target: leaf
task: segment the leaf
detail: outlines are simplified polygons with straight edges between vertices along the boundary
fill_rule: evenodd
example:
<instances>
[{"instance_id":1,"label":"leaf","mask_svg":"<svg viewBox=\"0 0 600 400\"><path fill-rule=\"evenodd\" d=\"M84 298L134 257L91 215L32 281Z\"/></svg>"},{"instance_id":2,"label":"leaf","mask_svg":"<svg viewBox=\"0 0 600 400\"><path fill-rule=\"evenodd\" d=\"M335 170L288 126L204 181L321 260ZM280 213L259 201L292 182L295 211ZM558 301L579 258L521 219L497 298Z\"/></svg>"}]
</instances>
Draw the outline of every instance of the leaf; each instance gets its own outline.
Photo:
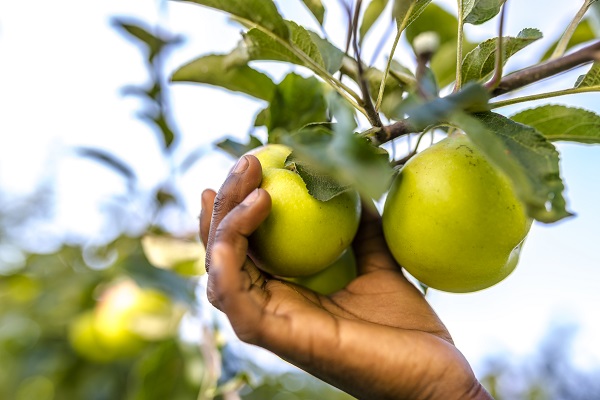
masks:
<instances>
[{"instance_id":1,"label":"leaf","mask_svg":"<svg viewBox=\"0 0 600 400\"><path fill-rule=\"evenodd\" d=\"M392 13L393 18L397 21L399 26L405 21L407 17L411 12L417 0L394 0L393 8Z\"/></svg>"},{"instance_id":2,"label":"leaf","mask_svg":"<svg viewBox=\"0 0 600 400\"><path fill-rule=\"evenodd\" d=\"M325 9L323 5L321 0L302 0L305 5L311 12L315 17L321 26L322 25L323 25L325 13Z\"/></svg>"},{"instance_id":3,"label":"leaf","mask_svg":"<svg viewBox=\"0 0 600 400\"><path fill-rule=\"evenodd\" d=\"M393 173L389 160L388 154L382 149L372 146L367 140L353 133L356 124L354 120L354 109L344 101L338 98L337 94L333 94L330 98L330 107L333 115L338 122L333 125L333 132L322 126L314 126L308 127L284 138L284 143L293 148L296 156L311 164L312 168L318 171L324 171L339 183L340 190L346 190L347 186L354 187L365 196L377 199L388 189ZM303 177L303 179L310 180L310 178Z\"/></svg>"},{"instance_id":4,"label":"leaf","mask_svg":"<svg viewBox=\"0 0 600 400\"><path fill-rule=\"evenodd\" d=\"M140 113L140 118L145 121L154 125L159 131L165 147L166 149L170 148L173 143L175 138L175 134L171 128L165 116L162 112L155 114L155 110L147 110Z\"/></svg>"},{"instance_id":5,"label":"leaf","mask_svg":"<svg viewBox=\"0 0 600 400\"><path fill-rule=\"evenodd\" d=\"M588 73L579 77L575 85L576 88L587 88L598 87L598 90L600 90L600 61L595 61L592 65Z\"/></svg>"},{"instance_id":6,"label":"leaf","mask_svg":"<svg viewBox=\"0 0 600 400\"><path fill-rule=\"evenodd\" d=\"M547 223L554 222L573 215L566 210L566 202L563 196L564 185L560 177L559 160L559 154L552 144L541 134L533 128L513 121L498 114L489 112L475 114L471 116L463 113L455 113L451 119L453 124L464 130L473 142L489 159L496 166L511 180L518 196L525 206L529 216L539 221Z\"/></svg>"},{"instance_id":7,"label":"leaf","mask_svg":"<svg viewBox=\"0 0 600 400\"><path fill-rule=\"evenodd\" d=\"M224 88L228 90L239 92L267 101L271 99L275 86L271 79L266 75L253 69L246 65L228 65L226 55L207 55L194 60L179 68L173 75L171 80L178 82L191 82L207 84Z\"/></svg>"},{"instance_id":8,"label":"leaf","mask_svg":"<svg viewBox=\"0 0 600 400\"><path fill-rule=\"evenodd\" d=\"M315 66L298 54L298 51L302 53L310 60L317 65L326 69L331 73L335 72L340 69L344 53L326 40L321 38L315 33L305 29L291 21L287 21L291 32L290 43L282 43L263 32L257 29L250 29L244 36L242 52L246 55L246 61L257 60L262 60L281 61L303 66L313 70Z\"/></svg>"},{"instance_id":9,"label":"leaf","mask_svg":"<svg viewBox=\"0 0 600 400\"><path fill-rule=\"evenodd\" d=\"M241 143L234 140L228 138L217 143L216 142L216 146L227 153L235 158L239 158L245 154L249 151L255 148L262 146L263 144L259 139L252 135L251 134L248 143Z\"/></svg>"},{"instance_id":10,"label":"leaf","mask_svg":"<svg viewBox=\"0 0 600 400\"><path fill-rule=\"evenodd\" d=\"M473 6L465 17L464 20L465 23L469 23L474 25L478 25L483 23L493 18L499 13L503 3L506 1L504 0L475 0Z\"/></svg>"},{"instance_id":11,"label":"leaf","mask_svg":"<svg viewBox=\"0 0 600 400\"><path fill-rule=\"evenodd\" d=\"M486 79L494 70L495 64L497 42L497 38L492 38L481 43L473 50L466 55L461 67L462 78L463 82ZM515 37L502 37L503 55L503 66L509 58L520 50L542 37L540 30L528 28L523 30Z\"/></svg>"},{"instance_id":12,"label":"leaf","mask_svg":"<svg viewBox=\"0 0 600 400\"><path fill-rule=\"evenodd\" d=\"M286 160L286 167L295 171L299 174L305 183L309 194L318 200L323 202L328 201L350 189L349 185L344 185L327 173L325 169L319 168L308 160L298 156L297 152L292 152Z\"/></svg>"},{"instance_id":13,"label":"leaf","mask_svg":"<svg viewBox=\"0 0 600 400\"><path fill-rule=\"evenodd\" d=\"M289 31L287 26L272 0L174 0L178 1L194 3L226 12L242 20L249 25L256 25L268 31L285 40L289 39Z\"/></svg>"},{"instance_id":14,"label":"leaf","mask_svg":"<svg viewBox=\"0 0 600 400\"><path fill-rule=\"evenodd\" d=\"M442 44L433 57L430 64L430 68L434 73L440 87L444 87L455 81L456 77L456 69L457 65L456 62L448 62L448 60L457 60L457 49L456 40L453 41ZM466 40L463 40L463 52L467 53L477 47L477 45Z\"/></svg>"},{"instance_id":15,"label":"leaf","mask_svg":"<svg viewBox=\"0 0 600 400\"><path fill-rule=\"evenodd\" d=\"M489 92L481 85L474 83L466 84L459 92L454 93L442 98L438 98L426 103L417 105L405 110L401 109L397 110L399 120L405 112L408 116L407 123L417 131L421 131L430 126L446 123L451 116L456 112L471 111L478 111L487 110L487 106L489 99Z\"/></svg>"},{"instance_id":16,"label":"leaf","mask_svg":"<svg viewBox=\"0 0 600 400\"><path fill-rule=\"evenodd\" d=\"M297 74L291 73L286 76L283 80L276 88L269 106L265 115L268 116L266 123L269 133L269 142L276 142L280 140L275 138L275 131L279 129L288 132L294 132L308 124L316 122L328 122L327 103L326 103L323 84L317 78L313 77L305 78Z\"/></svg>"},{"instance_id":17,"label":"leaf","mask_svg":"<svg viewBox=\"0 0 600 400\"><path fill-rule=\"evenodd\" d=\"M440 40L440 46L431 61L430 67L435 75L440 87L445 87L456 79L456 62L451 60L456 60L457 56L457 38L458 22L455 16L435 4L430 4L423 12L415 22L406 29L406 37L409 43L413 42L415 37L420 33L429 31L437 34ZM476 45L464 39L463 44L463 51L466 53L474 49Z\"/></svg>"},{"instance_id":18,"label":"leaf","mask_svg":"<svg viewBox=\"0 0 600 400\"><path fill-rule=\"evenodd\" d=\"M388 3L388 0L371 0L369 4L365 10L359 30L360 36L360 42L361 44L367 34L371 28L380 17L386 7Z\"/></svg>"},{"instance_id":19,"label":"leaf","mask_svg":"<svg viewBox=\"0 0 600 400\"><path fill-rule=\"evenodd\" d=\"M181 38L177 36L171 36L163 32L157 31L156 33L152 33L149 28L142 26L142 23L137 21L127 19L113 18L110 23L127 35L129 39L134 38L137 42L145 45L148 50L148 58L150 62L168 46L181 43Z\"/></svg>"},{"instance_id":20,"label":"leaf","mask_svg":"<svg viewBox=\"0 0 600 400\"><path fill-rule=\"evenodd\" d=\"M578 108L568 107L560 105L546 105L536 108L525 110L511 117L512 120L532 127L545 136L548 140L555 141L567 141L591 144L596 144L600 143L600 116L593 112Z\"/></svg>"},{"instance_id":21,"label":"leaf","mask_svg":"<svg viewBox=\"0 0 600 400\"><path fill-rule=\"evenodd\" d=\"M111 168L126 178L130 187L132 186L136 179L136 176L133 170L128 164L111 153L98 149L83 147L79 147L74 150L81 156L91 158Z\"/></svg>"},{"instance_id":22,"label":"leaf","mask_svg":"<svg viewBox=\"0 0 600 400\"><path fill-rule=\"evenodd\" d=\"M459 11L462 13L463 21L464 21L474 8L478 0L458 0L459 3L462 10Z\"/></svg>"},{"instance_id":23,"label":"leaf","mask_svg":"<svg viewBox=\"0 0 600 400\"><path fill-rule=\"evenodd\" d=\"M345 55L344 52L325 39L324 39L319 36L314 32L307 30L312 40L316 45L323 60L323 65L330 74L332 74L340 70L343 60Z\"/></svg>"},{"instance_id":24,"label":"leaf","mask_svg":"<svg viewBox=\"0 0 600 400\"><path fill-rule=\"evenodd\" d=\"M426 7L432 0L395 0L394 7L392 12L393 16L396 20L399 28L406 29L410 25L422 14Z\"/></svg>"},{"instance_id":25,"label":"leaf","mask_svg":"<svg viewBox=\"0 0 600 400\"><path fill-rule=\"evenodd\" d=\"M455 16L442 8L435 4L430 4L423 9L421 14L414 21L411 25L406 28L406 38L409 43L412 43L418 34L429 31L434 32L438 35L441 45L448 42L453 42L456 46L456 41L458 26L458 22Z\"/></svg>"},{"instance_id":26,"label":"leaf","mask_svg":"<svg viewBox=\"0 0 600 400\"><path fill-rule=\"evenodd\" d=\"M593 29L589 20L587 19L581 22L577 27L567 46L567 50L579 44L592 40L596 39L596 34ZM540 61L548 60L552 54L558 43L558 40L556 40L545 53L542 57Z\"/></svg>"}]
</instances>

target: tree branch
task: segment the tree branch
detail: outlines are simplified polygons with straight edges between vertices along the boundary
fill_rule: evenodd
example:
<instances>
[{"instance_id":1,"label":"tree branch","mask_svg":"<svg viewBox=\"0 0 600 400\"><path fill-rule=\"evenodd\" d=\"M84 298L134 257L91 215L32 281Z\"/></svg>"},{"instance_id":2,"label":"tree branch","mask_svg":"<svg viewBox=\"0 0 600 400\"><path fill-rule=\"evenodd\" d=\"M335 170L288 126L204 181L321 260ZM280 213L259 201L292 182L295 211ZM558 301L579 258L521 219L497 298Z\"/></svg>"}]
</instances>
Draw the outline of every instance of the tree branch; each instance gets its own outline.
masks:
<instances>
[{"instance_id":1,"label":"tree branch","mask_svg":"<svg viewBox=\"0 0 600 400\"><path fill-rule=\"evenodd\" d=\"M416 133L420 131L411 126L409 119L398 121L390 125L385 126L375 132L377 133L370 138L372 145L378 146L382 144L390 141L394 139L411 133Z\"/></svg>"},{"instance_id":2,"label":"tree branch","mask_svg":"<svg viewBox=\"0 0 600 400\"><path fill-rule=\"evenodd\" d=\"M552 60L509 74L503 78L497 88L491 92L491 96L495 97L523 87L582 65L600 59L600 40L575 52L560 58Z\"/></svg>"},{"instance_id":3,"label":"tree branch","mask_svg":"<svg viewBox=\"0 0 600 400\"><path fill-rule=\"evenodd\" d=\"M368 83L366 79L361 57L361 50L358 41L358 22L362 1L358 0L355 7L354 19L352 23L353 35L353 47L357 62L358 72L358 81L362 94L362 104L367 114L367 116L371 124L376 127L382 127L383 125L378 112L376 110L371 98L369 87Z\"/></svg>"}]
</instances>

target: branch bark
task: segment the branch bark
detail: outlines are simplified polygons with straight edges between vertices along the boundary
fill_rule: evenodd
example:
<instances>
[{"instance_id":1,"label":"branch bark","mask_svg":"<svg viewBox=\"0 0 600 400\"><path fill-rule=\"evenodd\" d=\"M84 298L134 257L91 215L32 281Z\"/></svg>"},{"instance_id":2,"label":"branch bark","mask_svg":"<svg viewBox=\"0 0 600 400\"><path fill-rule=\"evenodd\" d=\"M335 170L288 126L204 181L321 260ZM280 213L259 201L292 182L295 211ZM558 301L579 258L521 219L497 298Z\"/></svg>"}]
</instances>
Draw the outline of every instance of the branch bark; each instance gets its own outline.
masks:
<instances>
[{"instance_id":1,"label":"branch bark","mask_svg":"<svg viewBox=\"0 0 600 400\"><path fill-rule=\"evenodd\" d=\"M569 70L593 61L600 59L600 40L575 52L560 58L552 60L509 74L503 78L497 88L490 93L493 98L509 92Z\"/></svg>"}]
</instances>

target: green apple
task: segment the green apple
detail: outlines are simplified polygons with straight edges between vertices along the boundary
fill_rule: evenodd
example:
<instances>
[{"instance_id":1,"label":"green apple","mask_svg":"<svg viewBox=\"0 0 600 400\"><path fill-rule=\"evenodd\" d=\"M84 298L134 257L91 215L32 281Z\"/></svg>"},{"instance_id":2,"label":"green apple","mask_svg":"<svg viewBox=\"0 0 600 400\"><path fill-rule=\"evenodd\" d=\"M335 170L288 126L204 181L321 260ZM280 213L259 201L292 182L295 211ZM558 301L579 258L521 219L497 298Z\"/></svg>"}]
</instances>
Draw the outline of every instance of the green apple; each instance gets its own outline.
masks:
<instances>
[{"instance_id":1,"label":"green apple","mask_svg":"<svg viewBox=\"0 0 600 400\"><path fill-rule=\"evenodd\" d=\"M93 362L101 363L110 362L118 357L118 352L103 342L97 330L94 316L94 312L90 310L76 316L69 325L68 334L68 338L72 348L81 356ZM134 346L137 348L137 344Z\"/></svg>"},{"instance_id":2,"label":"green apple","mask_svg":"<svg viewBox=\"0 0 600 400\"><path fill-rule=\"evenodd\" d=\"M122 280L109 286L102 294L98 303L93 310L87 311L74 318L69 327L69 339L73 348L82 356L92 361L99 362L108 362L119 359L133 357L140 353L148 342L158 340L175 335L179 319L182 315L182 309L176 305L165 295L155 290L139 288L132 280Z\"/></svg>"},{"instance_id":3,"label":"green apple","mask_svg":"<svg viewBox=\"0 0 600 400\"><path fill-rule=\"evenodd\" d=\"M281 278L312 290L317 293L324 295L329 295L343 289L350 282L357 277L356 262L351 246L332 264L323 270L312 275L304 277L290 278Z\"/></svg>"},{"instance_id":4,"label":"green apple","mask_svg":"<svg viewBox=\"0 0 600 400\"><path fill-rule=\"evenodd\" d=\"M484 156L470 141L467 136L461 134L450 136L419 153L406 164L395 179L388 194L383 213L383 227L386 241L396 261L417 279L429 287L450 292L472 292L492 286L507 277L516 267L521 246L530 228L531 223L508 178L491 165Z\"/></svg>"},{"instance_id":5,"label":"green apple","mask_svg":"<svg viewBox=\"0 0 600 400\"><path fill-rule=\"evenodd\" d=\"M268 217L250 237L250 254L260 268L273 275L290 277L307 276L317 273L333 263L351 243L357 231L360 218L360 199L357 191L347 191L325 202L316 199L310 195L303 180L297 172L285 168L285 162L292 150L287 146L276 144L270 144L256 149L249 153L259 158L262 168L262 181L260 186L270 194L272 201L272 209Z\"/></svg>"}]
</instances>

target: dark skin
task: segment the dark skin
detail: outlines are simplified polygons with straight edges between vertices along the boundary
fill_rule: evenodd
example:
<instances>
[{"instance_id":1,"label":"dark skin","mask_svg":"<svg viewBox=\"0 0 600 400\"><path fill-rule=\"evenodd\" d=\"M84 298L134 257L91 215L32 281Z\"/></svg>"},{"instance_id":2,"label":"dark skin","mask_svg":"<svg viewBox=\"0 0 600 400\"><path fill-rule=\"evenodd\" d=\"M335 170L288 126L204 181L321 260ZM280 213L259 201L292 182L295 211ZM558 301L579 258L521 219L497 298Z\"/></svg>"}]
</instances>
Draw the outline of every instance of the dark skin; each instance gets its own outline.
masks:
<instances>
[{"instance_id":1,"label":"dark skin","mask_svg":"<svg viewBox=\"0 0 600 400\"><path fill-rule=\"evenodd\" d=\"M380 216L364 208L359 229L353 244L359 275L344 289L329 296L323 296L293 284L278 280L259 270L248 255L248 237L269 214L271 203L270 195L259 187L262 174L260 164L254 156L244 156L229 175L218 193L208 189L203 193L200 226L201 237L207 248L208 298L212 304L227 315L236 333L241 340L267 349L300 368L360 399L492 399L475 377L468 363L455 346L448 331L420 292L405 277L389 251L383 238Z\"/></svg>"}]
</instances>

